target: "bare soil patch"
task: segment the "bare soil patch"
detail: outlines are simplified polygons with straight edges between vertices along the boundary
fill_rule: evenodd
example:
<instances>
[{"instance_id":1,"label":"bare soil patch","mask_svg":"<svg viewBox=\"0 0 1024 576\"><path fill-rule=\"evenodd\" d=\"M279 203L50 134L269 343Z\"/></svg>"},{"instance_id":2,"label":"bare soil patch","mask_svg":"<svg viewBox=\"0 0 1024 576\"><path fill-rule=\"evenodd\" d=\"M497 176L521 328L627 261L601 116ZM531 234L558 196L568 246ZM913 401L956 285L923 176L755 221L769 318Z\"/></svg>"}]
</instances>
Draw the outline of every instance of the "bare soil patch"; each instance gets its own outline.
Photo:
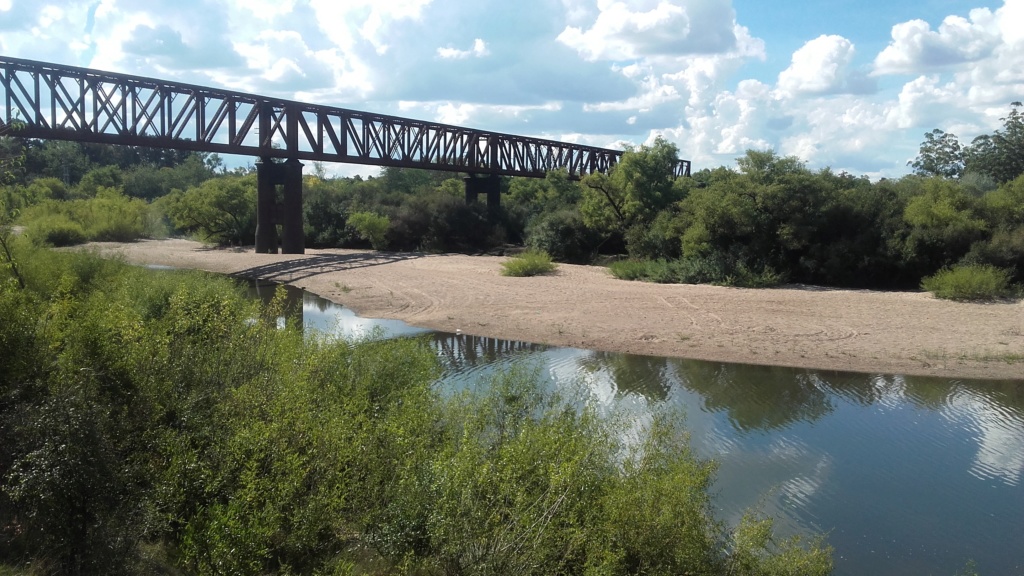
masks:
<instances>
[{"instance_id":1,"label":"bare soil patch","mask_svg":"<svg viewBox=\"0 0 1024 576\"><path fill-rule=\"evenodd\" d=\"M447 254L437 255L344 250L308 250L306 255L260 255L249 249L211 249L193 241L170 239L123 244L95 243L89 246L106 254L119 254L132 263L163 265L273 280L294 285L351 308L364 317L401 319L413 325L445 331L587 349L721 361L871 373L1024 380L1024 302L961 303L939 300L924 292L886 292L794 286L772 289L746 289L696 285L665 285L617 280L603 267L561 264L553 275L523 278L501 276L502 257Z\"/></svg>"}]
</instances>

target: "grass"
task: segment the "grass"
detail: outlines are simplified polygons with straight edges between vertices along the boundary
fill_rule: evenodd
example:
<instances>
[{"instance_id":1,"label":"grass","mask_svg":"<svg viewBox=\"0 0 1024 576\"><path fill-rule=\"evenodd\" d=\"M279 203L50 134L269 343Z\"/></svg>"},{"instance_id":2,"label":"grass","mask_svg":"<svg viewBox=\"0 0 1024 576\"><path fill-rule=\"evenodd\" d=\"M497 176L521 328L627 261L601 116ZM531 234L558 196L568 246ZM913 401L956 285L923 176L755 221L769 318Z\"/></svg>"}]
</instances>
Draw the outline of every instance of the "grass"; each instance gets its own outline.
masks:
<instances>
[{"instance_id":1,"label":"grass","mask_svg":"<svg viewBox=\"0 0 1024 576\"><path fill-rule=\"evenodd\" d=\"M922 288L930 292L937 298L961 301L988 301L1011 296L1013 292L1010 283L1010 272L990 265L968 265L942 269L934 275L922 279Z\"/></svg>"},{"instance_id":2,"label":"grass","mask_svg":"<svg viewBox=\"0 0 1024 576\"><path fill-rule=\"evenodd\" d=\"M540 275L549 273L555 270L557 266L552 260L549 254L542 250L535 250L531 249L523 252L502 263L502 276L524 277Z\"/></svg>"}]
</instances>

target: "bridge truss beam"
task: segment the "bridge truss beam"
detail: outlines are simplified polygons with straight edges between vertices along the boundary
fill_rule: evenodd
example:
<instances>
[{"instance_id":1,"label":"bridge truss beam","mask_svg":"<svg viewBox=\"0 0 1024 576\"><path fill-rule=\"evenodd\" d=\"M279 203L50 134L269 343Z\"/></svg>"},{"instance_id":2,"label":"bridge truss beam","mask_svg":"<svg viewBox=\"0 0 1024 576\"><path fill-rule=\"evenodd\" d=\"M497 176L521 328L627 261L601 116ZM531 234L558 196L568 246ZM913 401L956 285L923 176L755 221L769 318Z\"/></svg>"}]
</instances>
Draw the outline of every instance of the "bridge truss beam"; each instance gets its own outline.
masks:
<instances>
[{"instance_id":1,"label":"bridge truss beam","mask_svg":"<svg viewBox=\"0 0 1024 576\"><path fill-rule=\"evenodd\" d=\"M596 172L606 172L621 159L622 151L519 136L299 102L161 80L0 56L0 127L19 121L25 123L18 136L256 156L260 157L425 169L504 176L543 177L549 170L566 169L574 179ZM680 161L675 168L675 176L689 176L690 161Z\"/></svg>"}]
</instances>

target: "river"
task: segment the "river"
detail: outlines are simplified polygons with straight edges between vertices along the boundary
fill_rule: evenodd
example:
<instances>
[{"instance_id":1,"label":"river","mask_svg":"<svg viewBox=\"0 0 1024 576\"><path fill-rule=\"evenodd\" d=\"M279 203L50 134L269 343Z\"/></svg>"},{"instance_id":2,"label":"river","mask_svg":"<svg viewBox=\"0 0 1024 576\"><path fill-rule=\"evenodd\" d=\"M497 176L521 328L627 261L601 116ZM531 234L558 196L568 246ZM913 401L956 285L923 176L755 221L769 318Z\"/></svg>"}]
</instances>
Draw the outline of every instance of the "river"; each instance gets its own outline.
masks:
<instances>
[{"instance_id":1,"label":"river","mask_svg":"<svg viewBox=\"0 0 1024 576\"><path fill-rule=\"evenodd\" d=\"M719 363L600 352L427 331L396 321L358 318L352 311L311 294L290 289L296 312L301 304L304 327L355 339L379 330L392 337L418 335L430 340L444 365L441 389L470 388L489 374L522 362L535 366L553 387L583 386L601 406L630 411L640 423L658 406L668 404L684 412L695 452L718 462L715 501L720 518L733 525L752 506L775 518L780 535L824 533L833 548L837 575L957 574L972 559L981 574L998 575L1024 574L1024 381L982 381L822 371ZM268 299L274 288L265 286L253 290Z\"/></svg>"}]
</instances>

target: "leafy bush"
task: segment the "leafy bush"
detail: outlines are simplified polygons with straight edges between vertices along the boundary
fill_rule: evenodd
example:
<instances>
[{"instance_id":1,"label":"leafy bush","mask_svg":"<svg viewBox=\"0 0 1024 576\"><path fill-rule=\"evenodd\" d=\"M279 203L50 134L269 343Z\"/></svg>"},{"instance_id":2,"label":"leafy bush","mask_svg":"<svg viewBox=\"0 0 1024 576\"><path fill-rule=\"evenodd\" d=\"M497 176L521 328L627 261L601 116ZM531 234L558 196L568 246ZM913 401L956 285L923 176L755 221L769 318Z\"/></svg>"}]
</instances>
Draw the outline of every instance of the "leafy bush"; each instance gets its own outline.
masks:
<instances>
[{"instance_id":1,"label":"leafy bush","mask_svg":"<svg viewBox=\"0 0 1024 576\"><path fill-rule=\"evenodd\" d=\"M128 242L147 236L147 222L150 211L148 204L141 200L128 198L113 190L101 189L95 198L80 205L78 212L87 218L86 227L91 240L97 241Z\"/></svg>"},{"instance_id":2,"label":"leafy bush","mask_svg":"<svg viewBox=\"0 0 1024 576\"><path fill-rule=\"evenodd\" d=\"M55 246L64 246L91 241L104 241L127 242L158 234L159 224L150 206L141 200L128 198L113 189L101 188L93 199L67 201L47 200L26 208L19 220L25 225L30 236L40 243Z\"/></svg>"},{"instance_id":3,"label":"leafy bush","mask_svg":"<svg viewBox=\"0 0 1024 576\"><path fill-rule=\"evenodd\" d=\"M541 214L533 218L526 230L526 244L530 248L547 252L554 260L570 263L588 264L593 261L600 240L597 233L586 226L578 210L567 208L550 213Z\"/></svg>"},{"instance_id":4,"label":"leafy bush","mask_svg":"<svg viewBox=\"0 0 1024 576\"><path fill-rule=\"evenodd\" d=\"M504 243L508 237L504 222L505 214L503 210L492 210L482 203L466 204L464 198L456 197L442 190L430 194L411 196L403 199L402 205L393 211L388 237L390 248L401 250L422 250L432 252L471 252L489 249Z\"/></svg>"},{"instance_id":5,"label":"leafy bush","mask_svg":"<svg viewBox=\"0 0 1024 576\"><path fill-rule=\"evenodd\" d=\"M989 300L1010 295L1010 272L989 265L966 265L943 269L934 275L922 279L922 288L938 298L956 300Z\"/></svg>"},{"instance_id":6,"label":"leafy bush","mask_svg":"<svg viewBox=\"0 0 1024 576\"><path fill-rule=\"evenodd\" d=\"M88 236L83 226L62 214L52 214L34 218L26 224L26 235L38 244L60 247L82 244L88 241Z\"/></svg>"},{"instance_id":7,"label":"leafy bush","mask_svg":"<svg viewBox=\"0 0 1024 576\"><path fill-rule=\"evenodd\" d=\"M281 298L266 308L245 299L228 280L195 273L149 271L93 256L36 249L26 261L26 289L0 276L0 342L7 351L0 361L0 564L40 567L55 573L139 573L141 549L156 544L186 573L266 574L270 573L563 574L826 574L831 566L828 547L774 541L769 520L744 521L734 532L715 520L710 493L715 466L691 453L680 420L667 412L640 429L631 421L607 416L583 397L560 398L530 369L513 368L463 394L443 397L433 387L439 374L437 356L422 340L406 339L352 343L305 335L295 326L277 327Z\"/></svg>"},{"instance_id":8,"label":"leafy bush","mask_svg":"<svg viewBox=\"0 0 1024 576\"><path fill-rule=\"evenodd\" d=\"M307 247L323 248L328 247L340 247L349 245L356 240L354 232L346 225L348 212L345 196L327 187L322 182L318 181L304 187L303 213L304 233Z\"/></svg>"},{"instance_id":9,"label":"leafy bush","mask_svg":"<svg viewBox=\"0 0 1024 576\"><path fill-rule=\"evenodd\" d=\"M556 264L553 263L550 256L546 252L535 250L527 250L517 255L502 263L502 275L507 276L522 277L539 275L551 272L556 268Z\"/></svg>"},{"instance_id":10,"label":"leafy bush","mask_svg":"<svg viewBox=\"0 0 1024 576\"><path fill-rule=\"evenodd\" d=\"M1024 280L1024 225L1014 229L1003 229L995 231L987 242L976 242L972 247L970 252L962 258L959 264L964 265L990 265L1004 270L1009 273L1011 282L1019 282Z\"/></svg>"},{"instance_id":11,"label":"leafy bush","mask_svg":"<svg viewBox=\"0 0 1024 576\"><path fill-rule=\"evenodd\" d=\"M662 283L706 284L758 288L775 286L785 281L785 276L766 266L761 267L759 271L743 263L715 257L693 257L674 260L625 260L614 262L608 268L616 278L627 280L638 280Z\"/></svg>"},{"instance_id":12,"label":"leafy bush","mask_svg":"<svg viewBox=\"0 0 1024 576\"><path fill-rule=\"evenodd\" d=\"M166 214L177 229L188 234L194 234L205 241L221 244L243 244L251 242L255 236L256 220L256 183L252 177L222 177L205 182L184 192L177 190L159 199L157 204Z\"/></svg>"},{"instance_id":13,"label":"leafy bush","mask_svg":"<svg viewBox=\"0 0 1024 576\"><path fill-rule=\"evenodd\" d=\"M386 248L386 234L390 224L388 217L379 215L371 212L358 212L350 215L348 219L348 224L354 228L361 238L370 242L371 246L376 250L381 250Z\"/></svg>"},{"instance_id":14,"label":"leafy bush","mask_svg":"<svg viewBox=\"0 0 1024 576\"><path fill-rule=\"evenodd\" d=\"M662 211L650 224L644 223L635 225L626 230L625 239L630 257L636 259L674 259L680 257L681 245L678 231L674 230L673 215L670 211Z\"/></svg>"},{"instance_id":15,"label":"leafy bush","mask_svg":"<svg viewBox=\"0 0 1024 576\"><path fill-rule=\"evenodd\" d=\"M650 269L652 265L652 261L646 260L631 260L621 260L613 262L609 265L609 269L613 276L619 279L634 281L646 280L650 275Z\"/></svg>"}]
</instances>

